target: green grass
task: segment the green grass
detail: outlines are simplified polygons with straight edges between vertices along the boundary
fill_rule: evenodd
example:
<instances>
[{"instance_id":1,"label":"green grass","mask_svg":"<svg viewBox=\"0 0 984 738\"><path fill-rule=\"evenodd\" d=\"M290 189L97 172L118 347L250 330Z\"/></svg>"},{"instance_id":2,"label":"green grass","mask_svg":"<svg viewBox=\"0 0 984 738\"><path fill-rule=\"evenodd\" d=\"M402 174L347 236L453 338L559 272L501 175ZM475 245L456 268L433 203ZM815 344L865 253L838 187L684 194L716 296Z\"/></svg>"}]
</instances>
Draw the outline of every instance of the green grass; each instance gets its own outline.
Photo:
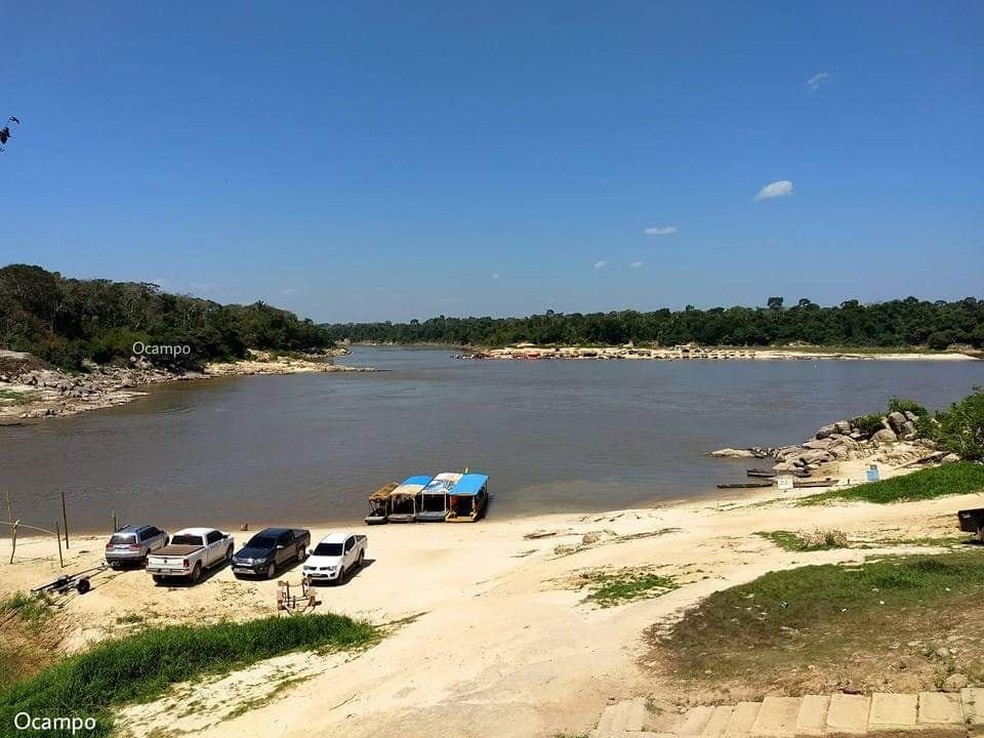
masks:
<instances>
[{"instance_id":1,"label":"green grass","mask_svg":"<svg viewBox=\"0 0 984 738\"><path fill-rule=\"evenodd\" d=\"M8 616L17 618L33 632L37 632L44 624L52 614L50 601L45 597L40 596L36 597L26 595L22 593L15 593L0 603L0 622L5 622Z\"/></svg>"},{"instance_id":2,"label":"green grass","mask_svg":"<svg viewBox=\"0 0 984 738\"><path fill-rule=\"evenodd\" d=\"M0 402L7 401L11 401L21 403L29 401L36 393L30 391L24 392L8 389L0 389Z\"/></svg>"},{"instance_id":3,"label":"green grass","mask_svg":"<svg viewBox=\"0 0 984 738\"><path fill-rule=\"evenodd\" d=\"M899 644L909 642L933 643L954 632L964 620L975 633L979 626L980 597L984 594L984 556L979 550L928 556L890 557L854 566L822 565L772 572L752 582L712 594L664 633L650 633L661 661L677 677L707 685L739 682L752 688L778 684L791 688L816 676L812 670L827 667L846 678L852 669L881 668L900 659ZM963 666L970 670L984 670L984 662L976 660Z\"/></svg>"},{"instance_id":4,"label":"green grass","mask_svg":"<svg viewBox=\"0 0 984 738\"><path fill-rule=\"evenodd\" d=\"M951 495L984 491L984 465L967 462L961 462L923 470L881 481L868 483L842 490L834 490L806 497L799 501L799 505L812 505L835 501L864 501L881 504L931 499Z\"/></svg>"},{"instance_id":5,"label":"green grass","mask_svg":"<svg viewBox=\"0 0 984 738\"><path fill-rule=\"evenodd\" d=\"M294 617L271 617L243 623L224 623L208 626L174 626L152 630L106 642L43 671L33 678L15 684L0 694L0 736L11 735L14 714L23 711L37 716L96 717L99 726L87 736L109 736L112 731L111 709L133 701L151 701L163 695L170 685L207 675L222 673L292 651L332 648L351 648L372 644L380 635L372 625L333 614L314 614ZM53 731L45 735L69 735L65 732Z\"/></svg>"},{"instance_id":6,"label":"green grass","mask_svg":"<svg viewBox=\"0 0 984 738\"><path fill-rule=\"evenodd\" d=\"M806 535L786 530L766 531L759 531L754 534L771 541L781 549L794 552L827 550L848 547L846 536L841 532L833 530L822 530L818 529Z\"/></svg>"},{"instance_id":7,"label":"green grass","mask_svg":"<svg viewBox=\"0 0 984 738\"><path fill-rule=\"evenodd\" d=\"M641 599L656 597L674 589L678 586L672 577L663 576L647 569L623 569L612 571L595 571L582 573L583 586L590 588L591 592L586 596L585 601L595 603L604 608L610 607Z\"/></svg>"}]
</instances>

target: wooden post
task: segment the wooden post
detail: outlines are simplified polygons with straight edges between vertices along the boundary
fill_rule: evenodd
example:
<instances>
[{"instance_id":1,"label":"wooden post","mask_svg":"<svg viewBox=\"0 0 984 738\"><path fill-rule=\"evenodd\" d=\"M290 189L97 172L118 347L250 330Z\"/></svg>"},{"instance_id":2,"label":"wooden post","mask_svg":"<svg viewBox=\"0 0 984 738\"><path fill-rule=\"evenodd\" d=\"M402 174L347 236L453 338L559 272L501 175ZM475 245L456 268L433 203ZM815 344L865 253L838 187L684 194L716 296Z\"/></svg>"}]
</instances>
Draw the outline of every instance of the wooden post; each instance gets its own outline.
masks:
<instances>
[{"instance_id":1,"label":"wooden post","mask_svg":"<svg viewBox=\"0 0 984 738\"><path fill-rule=\"evenodd\" d=\"M55 522L55 529L56 539L58 543L58 549L60 566L64 568L64 564L62 555L61 536L59 528L59 524L57 520Z\"/></svg>"},{"instance_id":2,"label":"wooden post","mask_svg":"<svg viewBox=\"0 0 984 738\"><path fill-rule=\"evenodd\" d=\"M10 559L9 563L12 564L14 560L14 556L16 548L17 534L17 528L19 524L19 521L14 521L11 527L11 531L12 547L11 552Z\"/></svg>"},{"instance_id":3,"label":"wooden post","mask_svg":"<svg viewBox=\"0 0 984 738\"><path fill-rule=\"evenodd\" d=\"M118 524L118 520L117 515L115 510L111 511L112 531L114 533L119 530Z\"/></svg>"},{"instance_id":4,"label":"wooden post","mask_svg":"<svg viewBox=\"0 0 984 738\"><path fill-rule=\"evenodd\" d=\"M69 532L67 518L65 495L64 489L61 492L61 502L63 518L64 531L65 547L67 551L69 548Z\"/></svg>"}]
</instances>

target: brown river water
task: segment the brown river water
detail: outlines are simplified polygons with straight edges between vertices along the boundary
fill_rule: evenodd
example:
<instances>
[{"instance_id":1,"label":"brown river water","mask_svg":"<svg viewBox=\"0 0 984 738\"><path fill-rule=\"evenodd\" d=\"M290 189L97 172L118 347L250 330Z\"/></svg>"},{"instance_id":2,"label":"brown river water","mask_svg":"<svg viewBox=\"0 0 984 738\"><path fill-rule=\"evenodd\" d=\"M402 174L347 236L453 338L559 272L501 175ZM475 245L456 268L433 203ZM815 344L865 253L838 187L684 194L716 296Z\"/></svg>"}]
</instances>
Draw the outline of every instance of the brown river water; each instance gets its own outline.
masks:
<instances>
[{"instance_id":1,"label":"brown river water","mask_svg":"<svg viewBox=\"0 0 984 738\"><path fill-rule=\"evenodd\" d=\"M77 531L107 531L113 510L123 522L149 522L173 530L192 523L237 529L245 521L253 529L272 524L344 524L362 518L367 495L386 482L417 474L469 468L491 474L491 517L512 517L554 511L598 511L711 493L716 483L742 481L748 462L710 459L702 454L719 447L776 446L805 440L819 425L844 417L882 410L891 395L913 397L931 407L944 407L984 382L984 362L878 361L456 361L448 349L356 348L344 363L380 368L381 372L225 378L152 387L150 396L124 407L0 430L0 490L10 490L16 516L27 524L49 527L60 514L59 493L66 492L70 526Z\"/></svg>"}]
</instances>

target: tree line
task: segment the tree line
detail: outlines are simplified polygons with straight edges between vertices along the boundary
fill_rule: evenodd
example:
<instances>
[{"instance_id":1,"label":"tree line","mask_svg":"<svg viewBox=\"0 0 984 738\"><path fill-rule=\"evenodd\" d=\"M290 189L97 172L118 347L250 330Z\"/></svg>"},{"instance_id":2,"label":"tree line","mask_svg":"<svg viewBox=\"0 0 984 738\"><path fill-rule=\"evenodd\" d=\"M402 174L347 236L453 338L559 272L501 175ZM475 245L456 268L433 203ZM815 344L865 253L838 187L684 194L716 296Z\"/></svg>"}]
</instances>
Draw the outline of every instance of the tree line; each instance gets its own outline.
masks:
<instances>
[{"instance_id":1,"label":"tree line","mask_svg":"<svg viewBox=\"0 0 984 738\"><path fill-rule=\"evenodd\" d=\"M189 369L211 360L226 360L245 357L248 348L287 351L304 351L331 347L334 343L330 331L290 312L258 302L248 305L224 305L208 300L164 292L152 283L116 282L102 279L84 280L67 278L38 266L15 264L0 268L0 348L28 352L64 369L80 370L90 362L101 364L129 362L135 342L147 345L187 346L191 349L178 355L145 355L150 362Z\"/></svg>"},{"instance_id":2,"label":"tree line","mask_svg":"<svg viewBox=\"0 0 984 738\"><path fill-rule=\"evenodd\" d=\"M646 313L631 310L603 313L547 313L515 318L472 317L460 318L441 316L422 321L331 324L327 326L337 338L355 342L424 343L496 347L522 342L538 344L595 345L649 344L667 346L689 343L735 346L767 346L799 343L820 346L945 349L954 344L984 348L984 301L971 297L952 302L920 300L914 297L871 304L852 299L835 306L823 307L805 298L787 307L782 297L770 297L764 307L716 307L703 310L688 306L683 310L662 309Z\"/></svg>"}]
</instances>

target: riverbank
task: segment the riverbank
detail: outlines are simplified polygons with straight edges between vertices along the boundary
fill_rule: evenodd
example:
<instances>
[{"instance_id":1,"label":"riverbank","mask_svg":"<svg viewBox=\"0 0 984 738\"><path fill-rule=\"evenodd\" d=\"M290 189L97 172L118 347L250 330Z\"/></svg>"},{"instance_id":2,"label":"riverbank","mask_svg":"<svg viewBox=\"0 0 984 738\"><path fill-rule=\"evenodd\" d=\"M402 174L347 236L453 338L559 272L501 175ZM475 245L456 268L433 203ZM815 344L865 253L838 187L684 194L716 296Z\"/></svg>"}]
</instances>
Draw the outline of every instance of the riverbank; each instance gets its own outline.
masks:
<instances>
[{"instance_id":1,"label":"riverbank","mask_svg":"<svg viewBox=\"0 0 984 738\"><path fill-rule=\"evenodd\" d=\"M135 737L164 729L223 738L259 730L288 737L340 732L356 737L462 735L524 738L590 730L609 698L645 697L684 705L694 694L692 685L677 685L654 675L647 632L668 625L713 592L750 581L766 573L814 563L862 563L867 557L935 550L928 540L957 539L955 510L980 504L976 494L894 505L836 503L804 509L797 502L818 490L766 491L756 494L586 515L544 515L506 521L491 519L472 525L395 525L355 530L369 536L368 564L342 587L317 589L321 608L383 624L399 623L389 638L358 656L338 654L288 656L196 685L193 705L177 689L171 698L127 708L117 722ZM155 587L144 571L107 572L93 579L93 591L59 600L49 625L62 652L73 652L111 636L165 624L248 620L275 613L276 581L237 581L226 568L194 587ZM38 538L21 539L15 564L8 564L9 541L0 538L0 597L36 586L60 573L54 541ZM606 608L590 596L599 573L654 569L673 587ZM887 675L896 690L920 689L928 675L913 666L907 673L890 673L889 664L845 685L842 674L816 669L809 687L818 690L883 688ZM785 549L761 534L770 531L808 531L816 528L843 532L848 547L810 552ZM100 561L103 537L73 539L65 571L79 571ZM296 568L277 577L297 584L301 575ZM315 539L328 532L321 528L311 531ZM770 693L784 693L780 683Z\"/></svg>"},{"instance_id":2,"label":"riverbank","mask_svg":"<svg viewBox=\"0 0 984 738\"><path fill-rule=\"evenodd\" d=\"M502 348L481 348L461 354L457 358L472 359L517 360L549 359L578 360L782 360L917 361L980 361L980 355L954 351L940 352L917 350L908 351L832 349L828 350L820 347L761 348L715 347L692 345L659 348L626 346L614 347L542 346L531 344L519 344Z\"/></svg>"},{"instance_id":3,"label":"riverbank","mask_svg":"<svg viewBox=\"0 0 984 738\"><path fill-rule=\"evenodd\" d=\"M126 367L98 367L85 374L70 374L48 367L29 354L2 352L0 362L0 425L33 419L70 416L89 411L125 405L147 395L141 388L158 383L205 380L213 377L226 376L278 375L305 373L363 372L376 370L372 368L335 364L333 360L349 355L348 349L340 348L313 355L277 355L270 352L249 350L249 358L232 362L216 362L206 365L201 372L176 372L154 367L145 361Z\"/></svg>"}]
</instances>

